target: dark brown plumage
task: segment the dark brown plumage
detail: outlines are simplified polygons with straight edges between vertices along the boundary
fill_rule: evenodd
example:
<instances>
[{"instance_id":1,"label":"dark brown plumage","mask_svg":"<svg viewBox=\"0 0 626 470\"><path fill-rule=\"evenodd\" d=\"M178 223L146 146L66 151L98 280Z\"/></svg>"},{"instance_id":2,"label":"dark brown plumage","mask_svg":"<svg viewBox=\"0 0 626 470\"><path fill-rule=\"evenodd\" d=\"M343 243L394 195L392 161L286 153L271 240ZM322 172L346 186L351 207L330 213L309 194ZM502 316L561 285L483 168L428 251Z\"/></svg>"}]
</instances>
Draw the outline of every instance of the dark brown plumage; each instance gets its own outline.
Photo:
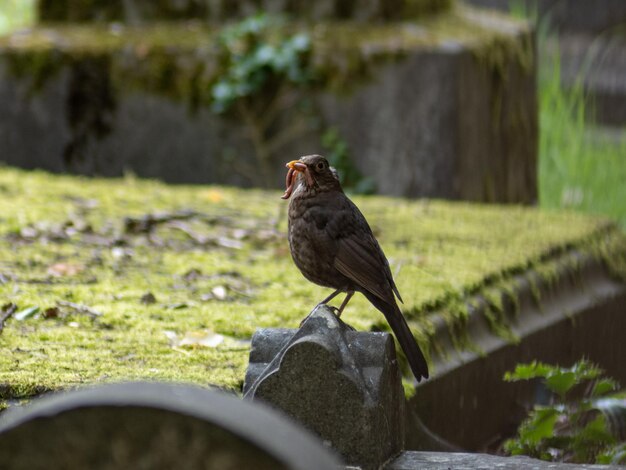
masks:
<instances>
[{"instance_id":1,"label":"dark brown plumage","mask_svg":"<svg viewBox=\"0 0 626 470\"><path fill-rule=\"evenodd\" d=\"M429 377L427 363L408 326L396 302L395 296L402 301L394 281L386 258L362 213L344 193L336 176L324 156L310 155L288 163L287 187L283 199L291 198L288 211L288 233L291 255L296 265L307 279L319 285L336 289L333 293L320 303L325 304L341 292L348 293L338 311L339 316L354 293L359 291L379 310L384 314L407 358L416 380Z\"/></svg>"}]
</instances>

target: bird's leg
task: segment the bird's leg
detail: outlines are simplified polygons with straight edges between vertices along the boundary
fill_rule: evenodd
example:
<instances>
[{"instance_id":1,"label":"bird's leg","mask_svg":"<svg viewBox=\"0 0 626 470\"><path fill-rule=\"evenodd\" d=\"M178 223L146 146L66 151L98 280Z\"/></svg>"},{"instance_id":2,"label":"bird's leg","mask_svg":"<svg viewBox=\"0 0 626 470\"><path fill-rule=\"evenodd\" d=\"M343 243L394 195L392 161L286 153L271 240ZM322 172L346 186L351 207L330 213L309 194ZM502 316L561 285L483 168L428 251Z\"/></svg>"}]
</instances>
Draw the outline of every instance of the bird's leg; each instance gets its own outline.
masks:
<instances>
[{"instance_id":1,"label":"bird's leg","mask_svg":"<svg viewBox=\"0 0 626 470\"><path fill-rule=\"evenodd\" d=\"M339 318L344 309L347 305L349 301L352 297L354 295L354 291L348 291L346 296L343 301L338 310L336 313L337 317Z\"/></svg>"},{"instance_id":2,"label":"bird's leg","mask_svg":"<svg viewBox=\"0 0 626 470\"><path fill-rule=\"evenodd\" d=\"M335 291L323 300L322 301L318 303L316 307L320 305L325 305L340 293L343 292L339 289L338 289Z\"/></svg>"},{"instance_id":3,"label":"bird's leg","mask_svg":"<svg viewBox=\"0 0 626 470\"><path fill-rule=\"evenodd\" d=\"M343 291L339 289L338 289L324 299L316 305L316 306L313 310L314 310L321 305L325 305L340 293ZM309 317L313 312L312 310L302 321L301 320L300 327L302 326L302 325ZM335 315L338 310L334 307L333 306L328 307L335 311Z\"/></svg>"}]
</instances>

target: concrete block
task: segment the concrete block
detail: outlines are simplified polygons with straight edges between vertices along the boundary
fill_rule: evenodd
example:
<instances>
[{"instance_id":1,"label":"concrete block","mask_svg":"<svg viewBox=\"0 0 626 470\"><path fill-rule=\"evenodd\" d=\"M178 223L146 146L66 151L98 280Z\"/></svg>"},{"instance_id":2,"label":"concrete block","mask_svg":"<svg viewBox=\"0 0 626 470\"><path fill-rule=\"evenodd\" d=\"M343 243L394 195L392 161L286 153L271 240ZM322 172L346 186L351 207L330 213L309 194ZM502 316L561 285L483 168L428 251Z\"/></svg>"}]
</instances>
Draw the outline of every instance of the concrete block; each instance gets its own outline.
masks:
<instances>
[{"instance_id":1,"label":"concrete block","mask_svg":"<svg viewBox=\"0 0 626 470\"><path fill-rule=\"evenodd\" d=\"M537 196L537 105L532 33L516 23L510 23L496 17L481 17L468 12L468 17L489 29L504 28L512 43L522 47L531 63L524 64L505 51L501 63L489 62L499 53L495 49L481 51L480 38L472 45L459 42L421 48L408 52L403 60L382 69L371 82L347 96L323 95L320 105L326 121L338 129L347 141L356 165L364 175L373 175L379 192L396 196L430 197L490 202L535 203Z\"/></svg>"}]
</instances>

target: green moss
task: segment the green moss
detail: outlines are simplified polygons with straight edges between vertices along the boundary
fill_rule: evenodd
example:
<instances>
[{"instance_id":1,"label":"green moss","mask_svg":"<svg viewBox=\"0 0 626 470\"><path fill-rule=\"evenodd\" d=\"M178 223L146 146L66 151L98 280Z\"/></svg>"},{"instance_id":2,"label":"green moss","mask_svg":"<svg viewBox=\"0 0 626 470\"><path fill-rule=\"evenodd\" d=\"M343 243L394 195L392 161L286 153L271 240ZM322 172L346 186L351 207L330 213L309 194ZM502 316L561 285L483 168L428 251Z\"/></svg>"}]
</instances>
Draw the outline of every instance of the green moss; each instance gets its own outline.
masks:
<instances>
[{"instance_id":1,"label":"green moss","mask_svg":"<svg viewBox=\"0 0 626 470\"><path fill-rule=\"evenodd\" d=\"M21 309L37 305L42 311L64 301L87 305L103 314L95 319L69 310L58 318L9 319L0 337L0 398L11 398L88 383L135 379L177 380L239 389L244 376L252 333L259 327L295 327L327 291L304 280L291 261L286 244L285 204L276 192L215 187L171 186L152 181L88 179L0 168L0 196L3 202L0 223L0 306L13 301ZM507 337L508 301L498 296L514 297L511 278L530 269L549 279L561 254L574 249L607 261L617 277L626 274L626 241L622 233L602 220L582 215L511 206L502 207L432 201L414 201L376 197L354 198L370 221L387 254L405 302L403 308L412 329L427 352L438 351L432 340L439 315L443 316L459 348L475 348L467 334L468 298L482 296L489 301L489 318L495 333ZM124 218L184 209L200 212L204 216L156 227L151 235L126 233ZM360 296L355 296L343 317L359 330L387 329L381 315ZM172 349L165 331L181 334L207 330L226 336L224 342L213 348ZM151 291L158 301L153 304L140 303L141 296ZM215 287L225 288L226 298L210 298ZM65 266L77 266L75 274L54 273ZM207 240L202 246L191 242L189 234Z\"/></svg>"}]
</instances>

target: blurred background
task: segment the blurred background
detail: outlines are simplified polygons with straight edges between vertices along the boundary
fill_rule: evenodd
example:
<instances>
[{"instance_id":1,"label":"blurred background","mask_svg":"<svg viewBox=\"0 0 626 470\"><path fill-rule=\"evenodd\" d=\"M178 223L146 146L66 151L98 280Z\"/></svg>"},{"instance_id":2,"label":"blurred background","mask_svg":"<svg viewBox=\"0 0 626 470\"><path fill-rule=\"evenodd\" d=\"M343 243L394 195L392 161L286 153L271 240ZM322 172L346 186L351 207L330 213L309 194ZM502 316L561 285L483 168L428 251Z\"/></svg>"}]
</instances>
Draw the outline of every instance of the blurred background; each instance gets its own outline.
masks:
<instances>
[{"instance_id":1,"label":"blurred background","mask_svg":"<svg viewBox=\"0 0 626 470\"><path fill-rule=\"evenodd\" d=\"M342 9L341 2L323 1L315 9L286 2L147 2L139 0L100 2L0 0L0 47L2 56L0 160L23 167L108 176L128 172L173 182L214 183L271 187L282 185L282 163L301 153L325 153L340 170L345 185L355 192L538 204L547 208L568 208L611 216L626 226L626 94L623 2L606 0L601 3L580 1L471 0L471 4L508 14L507 19L484 13L457 13L462 6L439 0L380 3L367 0ZM534 33L508 21L511 17L532 22ZM478 65L463 64L468 53ZM259 5L271 14L257 14ZM329 26L339 18L343 25ZM419 18L413 25L405 18Z\"/></svg>"}]
</instances>

